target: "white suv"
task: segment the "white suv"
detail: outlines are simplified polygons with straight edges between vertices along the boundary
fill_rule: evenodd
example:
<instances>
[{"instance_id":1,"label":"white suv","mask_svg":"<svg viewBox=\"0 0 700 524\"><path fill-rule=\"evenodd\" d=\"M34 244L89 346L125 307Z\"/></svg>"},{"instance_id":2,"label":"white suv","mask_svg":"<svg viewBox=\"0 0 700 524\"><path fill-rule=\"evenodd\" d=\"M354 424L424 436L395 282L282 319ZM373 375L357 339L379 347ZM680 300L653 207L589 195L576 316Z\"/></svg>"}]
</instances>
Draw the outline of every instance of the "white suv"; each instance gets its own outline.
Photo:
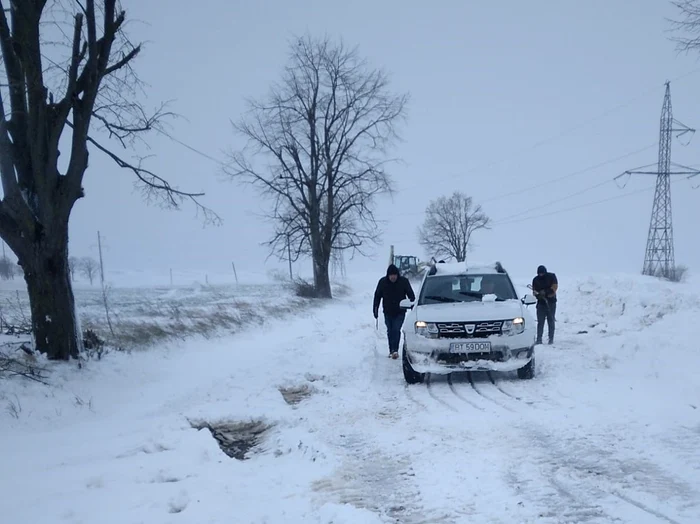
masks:
<instances>
[{"instance_id":1,"label":"white suv","mask_svg":"<svg viewBox=\"0 0 700 524\"><path fill-rule=\"evenodd\" d=\"M492 265L475 265L438 263L430 265L423 279L416 303L406 299L401 302L401 308L408 311L403 327L403 344L401 350L404 378L409 383L423 382L424 373L445 374L457 371L517 371L519 379L528 379L534 376L535 367L534 348L536 337L536 325L525 313L525 307L536 303L536 298L529 294L519 299L511 278L499 262Z\"/></svg>"}]
</instances>

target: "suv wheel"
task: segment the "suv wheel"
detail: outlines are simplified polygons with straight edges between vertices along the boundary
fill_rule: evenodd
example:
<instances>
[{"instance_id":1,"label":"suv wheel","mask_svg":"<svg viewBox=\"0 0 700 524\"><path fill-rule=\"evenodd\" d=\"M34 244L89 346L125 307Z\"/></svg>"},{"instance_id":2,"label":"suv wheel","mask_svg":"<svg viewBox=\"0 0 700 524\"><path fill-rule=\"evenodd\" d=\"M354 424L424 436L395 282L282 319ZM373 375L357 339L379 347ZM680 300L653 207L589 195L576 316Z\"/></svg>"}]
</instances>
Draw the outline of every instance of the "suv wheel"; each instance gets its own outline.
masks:
<instances>
[{"instance_id":1,"label":"suv wheel","mask_svg":"<svg viewBox=\"0 0 700 524\"><path fill-rule=\"evenodd\" d=\"M524 366L518 369L517 370L517 374L519 379L530 379L534 378L535 372L535 359L534 354L530 361Z\"/></svg>"},{"instance_id":2,"label":"suv wheel","mask_svg":"<svg viewBox=\"0 0 700 524\"><path fill-rule=\"evenodd\" d=\"M402 365L403 373L405 381L409 384L423 383L425 374L416 372L412 367L408 359L406 348L405 343L402 353Z\"/></svg>"}]
</instances>

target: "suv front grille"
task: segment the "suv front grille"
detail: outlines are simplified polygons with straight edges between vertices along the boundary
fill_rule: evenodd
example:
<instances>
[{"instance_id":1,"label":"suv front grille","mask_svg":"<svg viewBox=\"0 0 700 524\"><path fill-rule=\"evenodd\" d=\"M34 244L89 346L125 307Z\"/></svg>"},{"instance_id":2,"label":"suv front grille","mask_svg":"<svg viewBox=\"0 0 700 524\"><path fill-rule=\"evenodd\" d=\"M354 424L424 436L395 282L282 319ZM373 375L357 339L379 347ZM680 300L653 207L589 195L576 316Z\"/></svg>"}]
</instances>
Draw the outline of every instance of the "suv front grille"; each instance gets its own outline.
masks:
<instances>
[{"instance_id":1,"label":"suv front grille","mask_svg":"<svg viewBox=\"0 0 700 524\"><path fill-rule=\"evenodd\" d=\"M481 321L479 322L461 322L437 323L438 332L439 338L482 338L501 333L502 327L505 321Z\"/></svg>"},{"instance_id":2,"label":"suv front grille","mask_svg":"<svg viewBox=\"0 0 700 524\"><path fill-rule=\"evenodd\" d=\"M434 356L439 363L450 364L455 365L461 362L469 362L479 360L484 360L496 362L502 362L504 358L504 355L502 351L493 351L490 353L477 353L465 354L443 353L435 353Z\"/></svg>"}]
</instances>

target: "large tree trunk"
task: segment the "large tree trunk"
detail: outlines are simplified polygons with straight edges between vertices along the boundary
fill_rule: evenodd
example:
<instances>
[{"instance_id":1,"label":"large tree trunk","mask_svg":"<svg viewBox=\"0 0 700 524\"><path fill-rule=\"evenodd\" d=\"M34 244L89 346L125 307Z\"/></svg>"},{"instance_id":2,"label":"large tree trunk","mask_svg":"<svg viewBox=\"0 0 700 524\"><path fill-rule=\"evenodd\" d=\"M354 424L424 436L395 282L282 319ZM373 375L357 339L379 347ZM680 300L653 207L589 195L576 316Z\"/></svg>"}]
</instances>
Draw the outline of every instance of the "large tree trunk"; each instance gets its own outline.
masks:
<instances>
[{"instance_id":1,"label":"large tree trunk","mask_svg":"<svg viewBox=\"0 0 700 524\"><path fill-rule=\"evenodd\" d=\"M318 298L332 298L332 294L329 273L329 269L330 265L329 260L318 260L314 259L313 263L314 269L314 287Z\"/></svg>"},{"instance_id":2,"label":"large tree trunk","mask_svg":"<svg viewBox=\"0 0 700 524\"><path fill-rule=\"evenodd\" d=\"M331 289L329 273L330 261L330 249L324 249L324 244L319 233L314 234L312 231L311 238L312 257L314 280L314 290L318 298L332 298L332 294Z\"/></svg>"},{"instance_id":3,"label":"large tree trunk","mask_svg":"<svg viewBox=\"0 0 700 524\"><path fill-rule=\"evenodd\" d=\"M67 225L63 234L50 237L34 243L29 253L20 258L29 295L33 331L36 349L52 360L68 360L72 357L77 358L82 348L82 338L79 332L75 309L75 303L70 276L68 260L68 245Z\"/></svg>"}]
</instances>

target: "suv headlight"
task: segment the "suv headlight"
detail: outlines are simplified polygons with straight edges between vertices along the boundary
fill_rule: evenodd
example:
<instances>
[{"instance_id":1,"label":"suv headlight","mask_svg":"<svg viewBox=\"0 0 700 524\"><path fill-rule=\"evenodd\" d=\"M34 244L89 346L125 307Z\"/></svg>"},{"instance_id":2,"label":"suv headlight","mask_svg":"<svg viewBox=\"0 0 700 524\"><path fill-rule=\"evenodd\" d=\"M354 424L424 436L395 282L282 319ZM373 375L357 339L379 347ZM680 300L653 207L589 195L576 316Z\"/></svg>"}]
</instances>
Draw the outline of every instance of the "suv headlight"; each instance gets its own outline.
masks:
<instances>
[{"instance_id":1,"label":"suv headlight","mask_svg":"<svg viewBox=\"0 0 700 524\"><path fill-rule=\"evenodd\" d=\"M437 338L438 334L438 329L436 323L427 323L423 321L416 321L415 324L415 333L419 335L423 336L427 338Z\"/></svg>"},{"instance_id":2,"label":"suv headlight","mask_svg":"<svg viewBox=\"0 0 700 524\"><path fill-rule=\"evenodd\" d=\"M525 319L522 317L517 317L512 320L505 321L503 327L503 333L509 335L515 335L523 333L525 328Z\"/></svg>"}]
</instances>

